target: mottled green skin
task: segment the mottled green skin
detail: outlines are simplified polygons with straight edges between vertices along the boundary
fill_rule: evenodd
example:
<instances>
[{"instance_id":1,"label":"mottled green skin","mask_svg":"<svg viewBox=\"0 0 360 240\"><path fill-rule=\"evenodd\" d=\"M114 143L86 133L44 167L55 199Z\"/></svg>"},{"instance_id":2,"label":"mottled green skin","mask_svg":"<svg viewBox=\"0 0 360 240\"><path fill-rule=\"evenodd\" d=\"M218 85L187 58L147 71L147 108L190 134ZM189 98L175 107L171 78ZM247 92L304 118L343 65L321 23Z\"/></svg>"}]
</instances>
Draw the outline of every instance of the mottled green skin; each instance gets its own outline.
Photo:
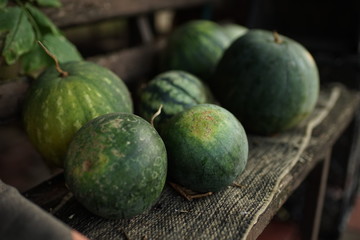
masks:
<instances>
[{"instance_id":1,"label":"mottled green skin","mask_svg":"<svg viewBox=\"0 0 360 240\"><path fill-rule=\"evenodd\" d=\"M167 47L165 51L163 62L163 70L183 70L191 73L197 76L201 79L205 81L209 79L224 51L230 45L230 40L219 25L214 22L206 20L195 20L188 22L176 29L169 38Z\"/></svg>"},{"instance_id":2,"label":"mottled green skin","mask_svg":"<svg viewBox=\"0 0 360 240\"><path fill-rule=\"evenodd\" d=\"M275 42L273 33L262 30L251 30L243 36L234 42L226 51L218 66L217 70L211 84L214 94L223 106L237 116L248 132L264 135L274 134L293 127L310 114L314 108L318 98L319 90L319 76L316 64L309 52L298 43L280 34L281 43Z\"/></svg>"},{"instance_id":3,"label":"mottled green skin","mask_svg":"<svg viewBox=\"0 0 360 240\"><path fill-rule=\"evenodd\" d=\"M167 169L167 157L164 143L156 131L147 121L133 114L121 113L113 113L100 116L90 121L79 130L71 142L66 156L64 173L66 184L76 197L88 210L97 215L106 218L130 218L147 210L157 201L165 184Z\"/></svg>"},{"instance_id":4,"label":"mottled green skin","mask_svg":"<svg viewBox=\"0 0 360 240\"><path fill-rule=\"evenodd\" d=\"M167 126L161 134L166 146L168 153L168 173L170 180L175 182L191 190L199 192L214 192L223 189L234 181L237 176L243 171L246 165L248 156L248 142L246 134L240 122L229 112L225 109L216 105L208 104L199 104L177 115L168 122Z\"/></svg>"},{"instance_id":5,"label":"mottled green skin","mask_svg":"<svg viewBox=\"0 0 360 240\"><path fill-rule=\"evenodd\" d=\"M69 73L68 77L61 77L54 67L49 68L37 79L33 83L28 93L23 110L23 117L25 128L31 141L43 156L45 160L50 166L63 167L63 159L69 143L75 132L88 121L102 114L114 112L133 112L132 100L129 92L122 80L109 70L93 63L82 61L84 62L69 62L61 65L62 69Z\"/></svg>"},{"instance_id":6,"label":"mottled green skin","mask_svg":"<svg viewBox=\"0 0 360 240\"><path fill-rule=\"evenodd\" d=\"M232 23L227 23L222 25L223 30L228 37L229 37L231 42L233 42L233 41L247 33L248 30L249 29L244 26L238 24Z\"/></svg>"},{"instance_id":7,"label":"mottled green skin","mask_svg":"<svg viewBox=\"0 0 360 240\"><path fill-rule=\"evenodd\" d=\"M138 109L139 115L149 121L150 121L152 117L158 110L161 104L163 106L161 113L158 117L155 118L155 127L157 128L176 114L197 104L213 102L212 95L207 86L202 81L192 74L178 70L170 70L157 76L142 89L139 95L139 102Z\"/></svg>"}]
</instances>

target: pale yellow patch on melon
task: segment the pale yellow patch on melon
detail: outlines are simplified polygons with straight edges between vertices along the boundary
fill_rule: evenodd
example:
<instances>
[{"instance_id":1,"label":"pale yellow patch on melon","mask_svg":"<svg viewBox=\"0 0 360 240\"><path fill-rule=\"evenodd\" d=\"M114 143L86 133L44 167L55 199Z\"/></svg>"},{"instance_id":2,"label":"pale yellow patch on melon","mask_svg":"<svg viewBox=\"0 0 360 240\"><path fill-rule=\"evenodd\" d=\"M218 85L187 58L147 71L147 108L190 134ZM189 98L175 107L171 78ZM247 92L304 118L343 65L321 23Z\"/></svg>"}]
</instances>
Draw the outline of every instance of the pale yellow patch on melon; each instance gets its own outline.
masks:
<instances>
[{"instance_id":1,"label":"pale yellow patch on melon","mask_svg":"<svg viewBox=\"0 0 360 240\"><path fill-rule=\"evenodd\" d=\"M114 156L119 158L123 158L125 155L116 149L112 149L111 151Z\"/></svg>"},{"instance_id":2,"label":"pale yellow patch on melon","mask_svg":"<svg viewBox=\"0 0 360 240\"><path fill-rule=\"evenodd\" d=\"M103 82L104 80L107 84L112 85L112 81L108 78L103 78Z\"/></svg>"},{"instance_id":3,"label":"pale yellow patch on melon","mask_svg":"<svg viewBox=\"0 0 360 240\"><path fill-rule=\"evenodd\" d=\"M113 119L111 122L111 125L115 128L121 128L123 119L119 118L115 118L117 119Z\"/></svg>"},{"instance_id":4,"label":"pale yellow patch on melon","mask_svg":"<svg viewBox=\"0 0 360 240\"><path fill-rule=\"evenodd\" d=\"M94 106L92 100L88 94L86 94L85 96L84 94L85 103L86 101L87 108L92 115L95 116L97 114Z\"/></svg>"},{"instance_id":5,"label":"pale yellow patch on melon","mask_svg":"<svg viewBox=\"0 0 360 240\"><path fill-rule=\"evenodd\" d=\"M76 120L73 125L75 128L76 129L80 129L82 125L79 120Z\"/></svg>"},{"instance_id":6,"label":"pale yellow patch on melon","mask_svg":"<svg viewBox=\"0 0 360 240\"><path fill-rule=\"evenodd\" d=\"M218 131L219 125L220 123L219 118L220 118L219 114L215 111L207 110L209 111L205 111L198 113L186 115L183 121L184 128L189 130L189 135L204 142L210 142L215 140L216 134Z\"/></svg>"}]
</instances>

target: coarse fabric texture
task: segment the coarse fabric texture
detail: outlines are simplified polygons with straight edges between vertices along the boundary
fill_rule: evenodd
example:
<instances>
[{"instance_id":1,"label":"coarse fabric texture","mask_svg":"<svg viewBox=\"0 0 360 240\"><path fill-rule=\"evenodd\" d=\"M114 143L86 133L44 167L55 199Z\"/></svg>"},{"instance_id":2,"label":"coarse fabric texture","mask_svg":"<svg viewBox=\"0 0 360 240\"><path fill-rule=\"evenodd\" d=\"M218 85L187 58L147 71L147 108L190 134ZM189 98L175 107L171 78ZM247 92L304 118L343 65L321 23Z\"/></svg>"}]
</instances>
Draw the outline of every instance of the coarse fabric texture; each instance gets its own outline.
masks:
<instances>
[{"instance_id":1,"label":"coarse fabric texture","mask_svg":"<svg viewBox=\"0 0 360 240\"><path fill-rule=\"evenodd\" d=\"M22 239L31 240L72 240L71 236L70 229L58 220L25 198L14 188L4 183L0 179L0 239L5 240L18 240Z\"/></svg>"},{"instance_id":2,"label":"coarse fabric texture","mask_svg":"<svg viewBox=\"0 0 360 240\"><path fill-rule=\"evenodd\" d=\"M95 216L87 211L73 198L63 203L54 214L60 219L92 239L104 239L108 240L119 239L238 239L253 239L252 229L266 213L271 218L297 185L299 173L309 172L314 165L325 157L324 149L330 148L341 127L351 116L353 110L346 111L340 101L347 102L347 94L343 92L343 87L335 86L322 91L316 108L310 117L295 129L271 137L249 136L250 151L248 163L244 172L237 178L236 183L224 190L203 198L188 201L167 184L159 200L149 211L131 219L109 220ZM342 115L338 114L340 108Z\"/></svg>"}]
</instances>

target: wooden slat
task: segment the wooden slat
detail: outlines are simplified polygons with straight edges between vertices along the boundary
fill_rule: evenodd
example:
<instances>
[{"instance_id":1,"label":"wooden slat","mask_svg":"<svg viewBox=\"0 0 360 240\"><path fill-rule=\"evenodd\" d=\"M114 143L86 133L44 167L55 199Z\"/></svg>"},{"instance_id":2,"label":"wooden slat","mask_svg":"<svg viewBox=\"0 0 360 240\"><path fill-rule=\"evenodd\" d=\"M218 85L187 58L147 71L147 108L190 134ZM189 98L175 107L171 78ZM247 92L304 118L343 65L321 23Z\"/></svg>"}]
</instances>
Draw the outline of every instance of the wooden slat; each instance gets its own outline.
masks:
<instances>
[{"instance_id":1,"label":"wooden slat","mask_svg":"<svg viewBox=\"0 0 360 240\"><path fill-rule=\"evenodd\" d=\"M99 21L115 17L135 15L169 8L173 9L189 7L207 3L215 2L212 0L150 0L152 1L144 0L105 0L101 1L95 0L83 0L79 1L67 0L61 0L63 6L60 8L54 8L44 9L45 13L52 19L57 26L64 27Z\"/></svg>"},{"instance_id":2,"label":"wooden slat","mask_svg":"<svg viewBox=\"0 0 360 240\"><path fill-rule=\"evenodd\" d=\"M164 40L161 40L154 42L137 47L123 50L109 54L90 58L87 60L94 62L111 70L115 73L127 83L135 79L139 79L152 73L157 70L159 52L164 48L165 42Z\"/></svg>"},{"instance_id":3,"label":"wooden slat","mask_svg":"<svg viewBox=\"0 0 360 240\"><path fill-rule=\"evenodd\" d=\"M29 84L29 80L25 78L20 78L5 82L0 82L0 123L6 119L8 119L13 117L18 113L22 103L25 94L28 88Z\"/></svg>"}]
</instances>

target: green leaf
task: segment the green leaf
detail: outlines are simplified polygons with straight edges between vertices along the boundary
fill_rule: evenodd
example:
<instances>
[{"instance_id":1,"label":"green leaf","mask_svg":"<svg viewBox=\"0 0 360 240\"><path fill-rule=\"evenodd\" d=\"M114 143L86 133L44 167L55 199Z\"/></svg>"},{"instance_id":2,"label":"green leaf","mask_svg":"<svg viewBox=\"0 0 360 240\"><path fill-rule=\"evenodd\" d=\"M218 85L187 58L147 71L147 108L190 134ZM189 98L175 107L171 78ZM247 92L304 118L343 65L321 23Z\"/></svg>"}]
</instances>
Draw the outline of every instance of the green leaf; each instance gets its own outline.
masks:
<instances>
[{"instance_id":1,"label":"green leaf","mask_svg":"<svg viewBox=\"0 0 360 240\"><path fill-rule=\"evenodd\" d=\"M63 36L49 34L44 36L42 42L51 53L55 55L59 62L61 63L69 61L79 61L84 59L82 57L74 45L70 42ZM49 66L54 66L55 64L53 59L47 55L43 49L37 44L31 51L22 57L22 64L24 72L28 74L32 75L37 72L40 71Z\"/></svg>"},{"instance_id":2,"label":"green leaf","mask_svg":"<svg viewBox=\"0 0 360 240\"><path fill-rule=\"evenodd\" d=\"M2 9L6 6L8 1L6 0L0 0L0 9Z\"/></svg>"},{"instance_id":3,"label":"green leaf","mask_svg":"<svg viewBox=\"0 0 360 240\"><path fill-rule=\"evenodd\" d=\"M40 31L42 35L44 35L50 33L54 34L55 35L59 35L61 34L60 31L54 23L41 11L37 8L33 6L30 4L26 4L25 6L29 13L30 13L30 17L32 17Z\"/></svg>"},{"instance_id":4,"label":"green leaf","mask_svg":"<svg viewBox=\"0 0 360 240\"><path fill-rule=\"evenodd\" d=\"M47 7L61 7L62 5L61 1L59 0L36 0L36 1L40 6Z\"/></svg>"},{"instance_id":5,"label":"green leaf","mask_svg":"<svg viewBox=\"0 0 360 240\"><path fill-rule=\"evenodd\" d=\"M26 14L21 8L17 7L12 7L0 10L0 33L7 32L3 49L2 50L2 54L7 64L12 64L23 54L29 51L33 47L35 40L35 36L34 31L31 25L26 16Z\"/></svg>"},{"instance_id":6,"label":"green leaf","mask_svg":"<svg viewBox=\"0 0 360 240\"><path fill-rule=\"evenodd\" d=\"M10 31L14 24L15 26L15 21L18 16L19 16L21 9L18 7L9 7L11 8L1 9L0 10L0 32L3 32Z\"/></svg>"},{"instance_id":7,"label":"green leaf","mask_svg":"<svg viewBox=\"0 0 360 240\"><path fill-rule=\"evenodd\" d=\"M31 51L27 53L21 57L21 61L23 72L29 75L35 75L46 67L50 65L54 62L53 61L44 51L37 43L31 50Z\"/></svg>"}]
</instances>

